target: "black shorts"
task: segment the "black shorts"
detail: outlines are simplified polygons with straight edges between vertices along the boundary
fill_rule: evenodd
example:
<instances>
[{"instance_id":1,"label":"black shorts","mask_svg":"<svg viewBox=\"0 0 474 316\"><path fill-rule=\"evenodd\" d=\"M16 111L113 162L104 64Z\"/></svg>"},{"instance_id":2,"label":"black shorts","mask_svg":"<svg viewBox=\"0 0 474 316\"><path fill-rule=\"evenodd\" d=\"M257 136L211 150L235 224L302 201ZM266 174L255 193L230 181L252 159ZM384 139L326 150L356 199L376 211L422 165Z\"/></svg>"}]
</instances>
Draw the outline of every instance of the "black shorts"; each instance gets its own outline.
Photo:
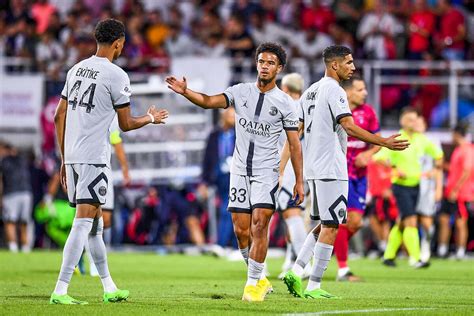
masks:
<instances>
[{"instance_id":1,"label":"black shorts","mask_svg":"<svg viewBox=\"0 0 474 316\"><path fill-rule=\"evenodd\" d=\"M466 220L469 216L469 211L472 205L468 202L462 201L456 201L452 202L446 199L443 199L441 206L441 213L458 216Z\"/></svg>"},{"instance_id":2,"label":"black shorts","mask_svg":"<svg viewBox=\"0 0 474 316\"><path fill-rule=\"evenodd\" d=\"M419 191L419 186L411 187L398 185L394 184L392 188L397 204L399 210L399 214L402 220L409 216L413 216L417 215L416 208L418 199Z\"/></svg>"}]
</instances>

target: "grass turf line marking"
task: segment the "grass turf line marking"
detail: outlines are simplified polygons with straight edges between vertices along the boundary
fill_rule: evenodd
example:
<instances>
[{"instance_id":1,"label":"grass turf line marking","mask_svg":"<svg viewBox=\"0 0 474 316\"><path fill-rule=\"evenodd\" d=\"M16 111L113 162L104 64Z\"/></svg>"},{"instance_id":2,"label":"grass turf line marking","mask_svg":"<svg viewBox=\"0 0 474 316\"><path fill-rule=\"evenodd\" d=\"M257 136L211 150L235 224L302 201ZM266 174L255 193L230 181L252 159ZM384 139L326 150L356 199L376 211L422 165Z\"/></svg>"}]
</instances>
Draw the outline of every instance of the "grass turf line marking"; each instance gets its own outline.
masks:
<instances>
[{"instance_id":1,"label":"grass turf line marking","mask_svg":"<svg viewBox=\"0 0 474 316\"><path fill-rule=\"evenodd\" d=\"M384 312L401 311L412 311L429 310L433 310L436 308L383 308L379 309L374 309L352 310L342 310L330 311L326 311L311 313L300 313L284 314L284 316L317 316L321 315L340 314L366 313Z\"/></svg>"}]
</instances>

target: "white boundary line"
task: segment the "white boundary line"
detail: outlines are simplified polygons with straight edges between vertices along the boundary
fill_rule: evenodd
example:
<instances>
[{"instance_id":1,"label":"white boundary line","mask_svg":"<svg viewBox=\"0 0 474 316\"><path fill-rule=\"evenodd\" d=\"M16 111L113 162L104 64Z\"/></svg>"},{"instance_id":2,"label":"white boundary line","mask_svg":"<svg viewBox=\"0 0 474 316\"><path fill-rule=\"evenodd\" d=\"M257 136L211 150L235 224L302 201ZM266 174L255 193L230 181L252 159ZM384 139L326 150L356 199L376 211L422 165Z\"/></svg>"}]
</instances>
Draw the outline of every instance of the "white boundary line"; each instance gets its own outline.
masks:
<instances>
[{"instance_id":1,"label":"white boundary line","mask_svg":"<svg viewBox=\"0 0 474 316\"><path fill-rule=\"evenodd\" d=\"M374 309L352 310L341 310L325 311L310 313L300 313L284 314L284 316L316 316L323 315L340 314L344 314L367 313L389 312L398 311L413 311L430 310L434 310L437 308L382 308L378 309Z\"/></svg>"}]
</instances>

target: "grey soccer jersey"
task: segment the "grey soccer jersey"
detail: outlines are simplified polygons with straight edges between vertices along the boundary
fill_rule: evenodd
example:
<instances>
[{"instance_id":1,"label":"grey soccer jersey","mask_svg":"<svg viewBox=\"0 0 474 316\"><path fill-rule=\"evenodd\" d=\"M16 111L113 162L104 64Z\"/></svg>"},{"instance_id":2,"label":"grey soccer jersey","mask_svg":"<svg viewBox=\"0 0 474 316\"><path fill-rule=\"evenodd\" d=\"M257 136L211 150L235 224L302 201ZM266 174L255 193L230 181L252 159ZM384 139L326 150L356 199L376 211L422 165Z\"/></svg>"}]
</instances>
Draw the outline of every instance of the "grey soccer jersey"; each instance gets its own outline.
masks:
<instances>
[{"instance_id":1,"label":"grey soccer jersey","mask_svg":"<svg viewBox=\"0 0 474 316\"><path fill-rule=\"evenodd\" d=\"M265 93L261 93L255 83L242 83L229 87L224 93L228 105L234 105L236 114L236 143L232 161L231 173L239 175L244 175L251 176L278 173L279 158L278 141L283 130L297 130L298 118L296 109L293 105L291 98L277 87Z\"/></svg>"},{"instance_id":2,"label":"grey soccer jersey","mask_svg":"<svg viewBox=\"0 0 474 316\"><path fill-rule=\"evenodd\" d=\"M114 118L116 109L130 105L131 90L128 75L119 67L112 63L106 58L93 56L76 64L69 70L64 88L62 92L62 98L68 102L66 120L65 143L65 164L72 164L80 163L85 164L101 164L110 165L110 155L109 128Z\"/></svg>"},{"instance_id":3,"label":"grey soccer jersey","mask_svg":"<svg viewBox=\"0 0 474 316\"><path fill-rule=\"evenodd\" d=\"M300 100L299 114L300 120L304 122L305 126L304 131L305 142L303 150L303 155L305 159L304 172L306 179L327 179L348 180L347 162L346 158L347 140L347 134L339 123L339 120L343 117L352 115L348 104L347 95L337 81L329 77L324 77L309 87L303 94Z\"/></svg>"}]
</instances>

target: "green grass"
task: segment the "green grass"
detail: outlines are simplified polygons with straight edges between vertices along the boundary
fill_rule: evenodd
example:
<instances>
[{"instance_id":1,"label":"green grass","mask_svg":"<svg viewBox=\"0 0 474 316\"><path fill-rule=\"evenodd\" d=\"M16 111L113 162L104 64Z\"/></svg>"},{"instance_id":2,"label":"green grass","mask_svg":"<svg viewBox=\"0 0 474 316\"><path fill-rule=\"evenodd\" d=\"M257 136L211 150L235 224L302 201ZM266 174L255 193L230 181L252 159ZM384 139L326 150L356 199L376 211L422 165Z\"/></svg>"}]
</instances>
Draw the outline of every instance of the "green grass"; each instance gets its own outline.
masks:
<instances>
[{"instance_id":1,"label":"green grass","mask_svg":"<svg viewBox=\"0 0 474 316\"><path fill-rule=\"evenodd\" d=\"M472 261L434 261L429 269L416 271L408 267L406 261L399 261L399 267L394 269L383 267L378 260L363 259L351 262L352 269L364 278L365 282L354 284L334 282L336 267L333 259L325 275L322 287L331 293L342 296L342 300L315 301L294 298L288 294L283 283L276 279L282 260L269 260L269 266L275 290L263 303L248 303L240 301L246 277L246 270L242 262L231 262L211 257L192 257L179 255L161 256L155 254L113 253L109 255L109 263L113 277L119 287L130 290L131 294L129 301L123 303L105 305L101 304L102 288L98 278L74 275L68 293L78 299L90 301L88 306L48 306L49 296L54 287L61 261L61 252L37 252L30 254L12 254L0 251L0 315L62 315L69 314L94 315L154 315L168 313L172 315L194 315L198 314L215 315L230 314L253 315L296 313L315 313L346 310L367 310L416 308L420 310L394 310L369 314L398 315L474 315L474 266Z\"/></svg>"}]
</instances>

